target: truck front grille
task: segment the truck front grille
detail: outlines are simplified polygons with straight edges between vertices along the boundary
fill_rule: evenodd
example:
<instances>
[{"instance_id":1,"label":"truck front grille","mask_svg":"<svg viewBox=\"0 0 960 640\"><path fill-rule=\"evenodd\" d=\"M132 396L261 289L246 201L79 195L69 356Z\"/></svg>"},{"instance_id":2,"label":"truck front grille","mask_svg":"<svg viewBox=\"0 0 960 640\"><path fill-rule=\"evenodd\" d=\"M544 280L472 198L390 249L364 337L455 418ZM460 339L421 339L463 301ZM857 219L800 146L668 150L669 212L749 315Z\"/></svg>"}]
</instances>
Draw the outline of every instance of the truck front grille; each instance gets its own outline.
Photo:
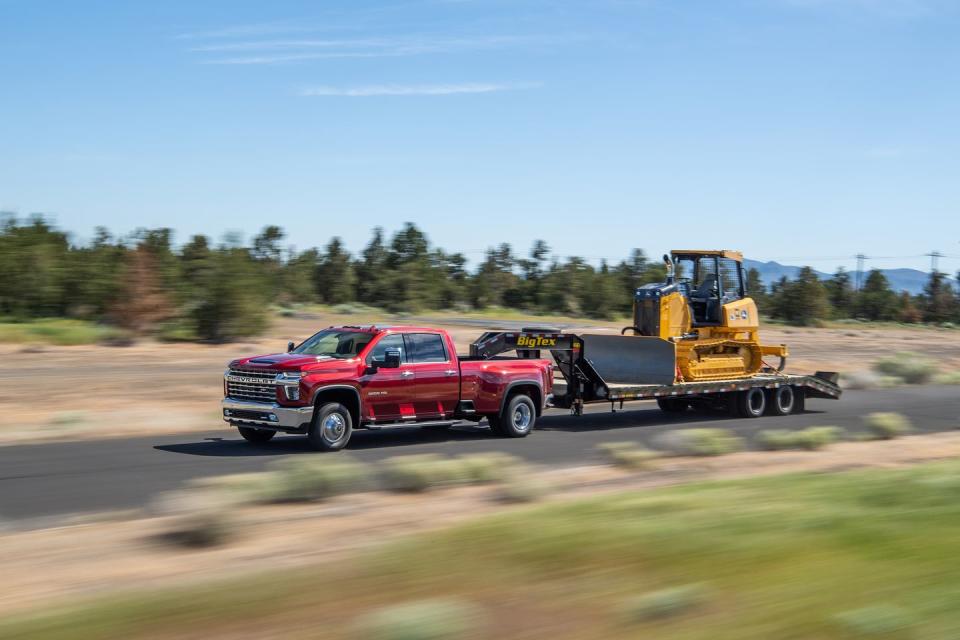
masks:
<instances>
[{"instance_id":1,"label":"truck front grille","mask_svg":"<svg viewBox=\"0 0 960 640\"><path fill-rule=\"evenodd\" d=\"M272 403L276 401L276 372L271 370L260 370L248 368L231 368L227 380L227 397L232 399L250 401ZM234 377L243 378L243 380L230 379Z\"/></svg>"}]
</instances>

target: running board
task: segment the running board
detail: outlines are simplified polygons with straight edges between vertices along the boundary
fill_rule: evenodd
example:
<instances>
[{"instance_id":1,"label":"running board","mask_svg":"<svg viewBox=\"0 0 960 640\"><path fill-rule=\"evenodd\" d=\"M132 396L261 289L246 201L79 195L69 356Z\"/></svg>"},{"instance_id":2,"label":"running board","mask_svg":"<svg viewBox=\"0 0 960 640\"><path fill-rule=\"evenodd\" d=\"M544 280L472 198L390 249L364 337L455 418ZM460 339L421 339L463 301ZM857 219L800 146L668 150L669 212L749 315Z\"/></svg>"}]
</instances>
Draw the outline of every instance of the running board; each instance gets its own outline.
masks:
<instances>
[{"instance_id":1,"label":"running board","mask_svg":"<svg viewBox=\"0 0 960 640\"><path fill-rule=\"evenodd\" d=\"M455 425L461 422L460 420L417 421L412 420L408 421L403 421L379 424L380 423L368 424L364 424L361 428L369 430L375 430L408 427L428 427L451 426Z\"/></svg>"}]
</instances>

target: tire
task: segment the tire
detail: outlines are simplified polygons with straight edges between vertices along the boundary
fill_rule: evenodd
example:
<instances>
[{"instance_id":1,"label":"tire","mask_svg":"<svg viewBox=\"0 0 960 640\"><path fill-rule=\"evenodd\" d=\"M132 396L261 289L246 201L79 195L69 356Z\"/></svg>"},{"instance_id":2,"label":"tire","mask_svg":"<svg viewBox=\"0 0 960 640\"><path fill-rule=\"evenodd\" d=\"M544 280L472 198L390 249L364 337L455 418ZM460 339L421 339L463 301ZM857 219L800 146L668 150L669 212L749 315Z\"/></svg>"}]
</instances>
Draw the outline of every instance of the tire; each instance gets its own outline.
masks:
<instances>
[{"instance_id":1,"label":"tire","mask_svg":"<svg viewBox=\"0 0 960 640\"><path fill-rule=\"evenodd\" d=\"M771 415L780 416L788 415L793 412L796 404L796 400L793 386L785 385L778 388L771 390L767 393L767 413Z\"/></svg>"},{"instance_id":2,"label":"tire","mask_svg":"<svg viewBox=\"0 0 960 640\"><path fill-rule=\"evenodd\" d=\"M682 399L670 397L672 398L657 398L658 407L663 411L669 413L683 413L688 409L689 405L688 401Z\"/></svg>"},{"instance_id":3,"label":"tire","mask_svg":"<svg viewBox=\"0 0 960 640\"><path fill-rule=\"evenodd\" d=\"M276 435L276 431L267 429L258 429L250 427L239 426L238 429L239 434L247 441L253 443L260 444L268 442Z\"/></svg>"},{"instance_id":4,"label":"tire","mask_svg":"<svg viewBox=\"0 0 960 640\"><path fill-rule=\"evenodd\" d=\"M738 392L736 402L738 413L741 417L748 418L757 418L763 415L766 408L766 395L763 389L759 388L754 388L744 391Z\"/></svg>"},{"instance_id":5,"label":"tire","mask_svg":"<svg viewBox=\"0 0 960 640\"><path fill-rule=\"evenodd\" d=\"M350 440L352 433L352 417L346 407L338 403L328 403L323 405L316 410L308 432L308 441L313 449L321 451L337 451L343 449Z\"/></svg>"},{"instance_id":6,"label":"tire","mask_svg":"<svg viewBox=\"0 0 960 640\"><path fill-rule=\"evenodd\" d=\"M536 407L532 399L526 394L519 393L509 398L500 415L495 417L488 417L491 429L494 433L503 437L518 438L526 437L534 429L536 420Z\"/></svg>"}]
</instances>

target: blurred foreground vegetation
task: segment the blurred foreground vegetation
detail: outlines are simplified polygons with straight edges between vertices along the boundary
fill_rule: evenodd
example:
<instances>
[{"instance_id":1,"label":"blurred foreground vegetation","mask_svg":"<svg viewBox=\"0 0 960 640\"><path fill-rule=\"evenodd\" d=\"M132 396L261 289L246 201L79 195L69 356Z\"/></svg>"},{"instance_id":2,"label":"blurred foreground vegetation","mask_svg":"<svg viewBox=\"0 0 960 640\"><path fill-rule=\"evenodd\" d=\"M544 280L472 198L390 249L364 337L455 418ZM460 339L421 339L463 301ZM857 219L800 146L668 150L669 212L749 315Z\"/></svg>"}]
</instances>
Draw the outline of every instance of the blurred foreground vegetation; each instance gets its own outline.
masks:
<instances>
[{"instance_id":1,"label":"blurred foreground vegetation","mask_svg":"<svg viewBox=\"0 0 960 640\"><path fill-rule=\"evenodd\" d=\"M960 558L955 549L960 529L960 463L952 461L902 469L795 475L697 484L516 509L443 532L426 533L320 567L284 571L201 586L108 598L67 610L42 612L38 618L0 623L0 637L45 639L209 637L370 638L633 638L735 640L877 638L943 640L960 637Z\"/></svg>"},{"instance_id":2,"label":"blurred foreground vegetation","mask_svg":"<svg viewBox=\"0 0 960 640\"><path fill-rule=\"evenodd\" d=\"M505 243L489 249L474 270L468 269L466 256L432 246L424 232L411 223L388 239L378 227L359 256L350 255L339 238L332 238L324 248L299 251L284 245L285 235L281 228L269 225L246 246L234 235L217 244L201 234L176 247L171 229L142 229L127 237L117 237L99 227L90 243L79 245L40 216L21 221L8 214L0 219L0 318L13 322L65 317L108 325L129 336L150 334L164 339L221 341L257 334L266 328L270 306L321 303L332 305L360 304L392 312L505 308L529 314L553 314L605 319L631 315L633 292L640 285L665 279L664 266L638 249L616 264L592 265L582 258L554 256L544 241L536 240L525 257ZM926 291L920 297L894 293L880 270L869 273L861 290L853 291L850 275L842 270L824 283L806 266L794 281L784 279L765 289L756 270L749 270L747 288L765 315L796 324L816 324L826 319L855 318L872 321L951 323L960 322L960 301L943 274L933 273Z\"/></svg>"}]
</instances>

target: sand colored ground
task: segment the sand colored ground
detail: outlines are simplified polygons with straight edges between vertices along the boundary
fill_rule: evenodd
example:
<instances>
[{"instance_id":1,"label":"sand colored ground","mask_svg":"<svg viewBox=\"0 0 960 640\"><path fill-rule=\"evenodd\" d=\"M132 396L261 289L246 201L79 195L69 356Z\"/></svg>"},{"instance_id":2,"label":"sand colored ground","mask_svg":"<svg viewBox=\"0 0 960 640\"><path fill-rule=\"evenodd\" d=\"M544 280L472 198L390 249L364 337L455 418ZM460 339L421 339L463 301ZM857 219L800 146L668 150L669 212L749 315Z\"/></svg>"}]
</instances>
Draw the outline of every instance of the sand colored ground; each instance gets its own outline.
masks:
<instances>
[{"instance_id":1,"label":"sand colored ground","mask_svg":"<svg viewBox=\"0 0 960 640\"><path fill-rule=\"evenodd\" d=\"M144 341L129 347L85 346L63 347L3 344L0 349L5 365L0 372L0 444L206 430L224 427L218 406L222 395L222 372L233 357L283 351L288 340L301 340L322 327L338 324L392 324L409 323L443 327L451 331L461 352L486 328L518 328L522 323L516 320L462 319L450 314L413 318L338 315L320 312L277 318L266 334L254 340L222 345L168 344ZM943 329L878 327L864 324L841 328L813 329L770 326L761 332L764 342L788 344L792 353L787 371L801 373L825 370L848 372L868 369L874 360L896 351L917 351L939 361L945 369L960 370L960 331ZM555 324L569 331L618 333L622 323L533 319L528 324Z\"/></svg>"}]
</instances>

